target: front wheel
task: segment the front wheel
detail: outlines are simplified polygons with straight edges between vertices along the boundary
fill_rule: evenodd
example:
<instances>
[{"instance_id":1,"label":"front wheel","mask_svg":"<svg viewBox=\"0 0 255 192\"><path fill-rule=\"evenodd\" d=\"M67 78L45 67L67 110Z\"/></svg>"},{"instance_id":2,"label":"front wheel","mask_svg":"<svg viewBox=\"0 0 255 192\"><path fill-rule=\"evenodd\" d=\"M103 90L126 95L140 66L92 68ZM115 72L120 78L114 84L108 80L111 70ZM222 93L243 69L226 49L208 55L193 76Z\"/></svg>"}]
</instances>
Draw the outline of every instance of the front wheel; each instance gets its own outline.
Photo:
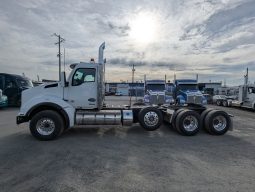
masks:
<instances>
[{"instance_id":1,"label":"front wheel","mask_svg":"<svg viewBox=\"0 0 255 192\"><path fill-rule=\"evenodd\" d=\"M159 128L161 125L163 121L163 116L161 111L156 108L152 107L148 107L141 109L141 110L138 115L139 122L141 126L145 129L149 131L153 131Z\"/></svg>"},{"instance_id":2,"label":"front wheel","mask_svg":"<svg viewBox=\"0 0 255 192\"><path fill-rule=\"evenodd\" d=\"M64 123L63 119L57 112L50 110L45 110L39 112L33 116L30 122L30 131L32 135L36 138L40 140L52 140L56 138L63 132L64 128Z\"/></svg>"}]
</instances>

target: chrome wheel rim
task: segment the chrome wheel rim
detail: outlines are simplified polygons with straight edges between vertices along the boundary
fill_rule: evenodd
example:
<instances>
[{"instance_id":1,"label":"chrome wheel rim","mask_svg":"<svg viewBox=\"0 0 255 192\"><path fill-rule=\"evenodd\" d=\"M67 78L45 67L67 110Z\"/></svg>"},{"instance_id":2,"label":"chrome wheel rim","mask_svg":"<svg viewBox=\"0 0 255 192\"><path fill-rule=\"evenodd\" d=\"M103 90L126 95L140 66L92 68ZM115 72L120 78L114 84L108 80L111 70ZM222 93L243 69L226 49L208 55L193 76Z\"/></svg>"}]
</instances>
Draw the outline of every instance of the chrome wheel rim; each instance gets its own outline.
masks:
<instances>
[{"instance_id":1,"label":"chrome wheel rim","mask_svg":"<svg viewBox=\"0 0 255 192\"><path fill-rule=\"evenodd\" d=\"M195 131L198 127L198 122L197 118L191 115L189 115L185 117L183 121L183 127L186 131L190 132Z\"/></svg>"},{"instance_id":2,"label":"chrome wheel rim","mask_svg":"<svg viewBox=\"0 0 255 192\"><path fill-rule=\"evenodd\" d=\"M152 111L148 112L147 112L144 117L144 121L147 126L153 126L157 125L158 121L159 121L159 117L158 117L157 113L156 113Z\"/></svg>"},{"instance_id":3,"label":"chrome wheel rim","mask_svg":"<svg viewBox=\"0 0 255 192\"><path fill-rule=\"evenodd\" d=\"M48 118L43 118L39 120L36 125L36 129L38 133L45 136L49 135L53 133L55 129L55 124L53 120Z\"/></svg>"},{"instance_id":4,"label":"chrome wheel rim","mask_svg":"<svg viewBox=\"0 0 255 192\"><path fill-rule=\"evenodd\" d=\"M227 124L227 121L225 117L221 115L220 116L216 116L213 120L213 128L218 131L221 131L225 129Z\"/></svg>"}]
</instances>

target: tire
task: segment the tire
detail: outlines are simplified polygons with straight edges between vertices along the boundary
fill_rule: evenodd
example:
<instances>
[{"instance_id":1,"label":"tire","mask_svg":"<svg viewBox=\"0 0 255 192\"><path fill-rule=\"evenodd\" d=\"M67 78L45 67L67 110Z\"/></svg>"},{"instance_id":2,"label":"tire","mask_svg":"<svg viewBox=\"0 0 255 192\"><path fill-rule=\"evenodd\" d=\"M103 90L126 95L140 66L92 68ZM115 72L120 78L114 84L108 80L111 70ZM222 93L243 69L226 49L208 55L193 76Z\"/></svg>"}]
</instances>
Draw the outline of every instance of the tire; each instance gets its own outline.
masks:
<instances>
[{"instance_id":1,"label":"tire","mask_svg":"<svg viewBox=\"0 0 255 192\"><path fill-rule=\"evenodd\" d=\"M177 130L176 123L176 119L179 113L180 113L185 110L187 109L181 108L177 110L176 110L174 114L173 115L171 125L175 130Z\"/></svg>"},{"instance_id":2,"label":"tire","mask_svg":"<svg viewBox=\"0 0 255 192\"><path fill-rule=\"evenodd\" d=\"M52 110L45 110L39 112L33 116L30 122L30 131L33 136L37 139L42 140L52 140L57 138L63 131L65 126L64 127L64 123L63 119L60 115L60 114Z\"/></svg>"},{"instance_id":3,"label":"tire","mask_svg":"<svg viewBox=\"0 0 255 192\"><path fill-rule=\"evenodd\" d=\"M181 135L191 136L195 135L199 132L200 126L200 115L195 111L189 110L185 110L178 114L178 115L176 119L176 127L179 133L183 134Z\"/></svg>"},{"instance_id":4,"label":"tire","mask_svg":"<svg viewBox=\"0 0 255 192\"><path fill-rule=\"evenodd\" d=\"M219 100L217 100L216 103L217 106L221 106L221 101Z\"/></svg>"},{"instance_id":5,"label":"tire","mask_svg":"<svg viewBox=\"0 0 255 192\"><path fill-rule=\"evenodd\" d=\"M228 131L232 124L231 119L227 113L223 111L218 110L214 110L210 112L209 112L205 119L205 127L207 131L211 134L216 135L222 135L226 133Z\"/></svg>"},{"instance_id":6,"label":"tire","mask_svg":"<svg viewBox=\"0 0 255 192\"><path fill-rule=\"evenodd\" d=\"M138 115L139 122L142 127L146 130L149 131L153 131L157 129L162 125L163 121L163 117L162 112L158 109L154 107L146 107L142 109L141 110Z\"/></svg>"},{"instance_id":7,"label":"tire","mask_svg":"<svg viewBox=\"0 0 255 192\"><path fill-rule=\"evenodd\" d=\"M224 107L228 107L228 103L225 99L223 102L222 100L222 104Z\"/></svg>"},{"instance_id":8,"label":"tire","mask_svg":"<svg viewBox=\"0 0 255 192\"><path fill-rule=\"evenodd\" d=\"M205 127L205 119L208 113L214 110L215 109L209 108L208 108L202 112L200 116L200 128L205 128L203 129L207 131Z\"/></svg>"}]
</instances>

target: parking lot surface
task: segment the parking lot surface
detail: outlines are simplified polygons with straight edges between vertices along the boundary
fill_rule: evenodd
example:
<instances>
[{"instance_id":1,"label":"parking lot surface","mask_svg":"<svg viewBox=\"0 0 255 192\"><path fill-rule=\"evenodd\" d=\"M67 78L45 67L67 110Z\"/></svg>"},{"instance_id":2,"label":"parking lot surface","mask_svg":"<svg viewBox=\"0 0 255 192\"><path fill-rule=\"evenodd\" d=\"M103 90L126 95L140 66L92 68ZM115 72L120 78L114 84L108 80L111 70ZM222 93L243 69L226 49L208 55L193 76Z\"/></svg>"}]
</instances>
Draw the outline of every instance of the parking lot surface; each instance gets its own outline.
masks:
<instances>
[{"instance_id":1,"label":"parking lot surface","mask_svg":"<svg viewBox=\"0 0 255 192\"><path fill-rule=\"evenodd\" d=\"M38 141L29 134L28 124L22 124L18 126L15 123L15 117L18 112L17 108L0 109L0 192L22 191L49 192L62 191L66 192L87 191L255 191L255 112L233 108L221 108L234 115L234 130L222 136L215 136L209 135L202 130L197 135L192 137L182 136L164 124L157 131L149 132L144 130L137 124L131 127L103 127L82 129L76 128L65 132L59 139L52 141ZM128 104L128 99L124 97L107 97L108 103L113 104Z\"/></svg>"}]
</instances>

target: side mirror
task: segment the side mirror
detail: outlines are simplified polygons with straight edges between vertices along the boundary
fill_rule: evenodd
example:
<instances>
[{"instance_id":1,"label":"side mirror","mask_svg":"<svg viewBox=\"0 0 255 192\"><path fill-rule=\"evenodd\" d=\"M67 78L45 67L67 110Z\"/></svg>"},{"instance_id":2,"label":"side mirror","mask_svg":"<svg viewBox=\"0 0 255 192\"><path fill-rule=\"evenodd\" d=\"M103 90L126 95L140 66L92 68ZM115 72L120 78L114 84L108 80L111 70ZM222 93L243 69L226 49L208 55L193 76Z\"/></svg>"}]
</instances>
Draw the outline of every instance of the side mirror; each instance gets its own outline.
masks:
<instances>
[{"instance_id":1,"label":"side mirror","mask_svg":"<svg viewBox=\"0 0 255 192\"><path fill-rule=\"evenodd\" d=\"M60 83L61 87L66 87L66 77L65 72L61 72L61 76Z\"/></svg>"}]
</instances>

